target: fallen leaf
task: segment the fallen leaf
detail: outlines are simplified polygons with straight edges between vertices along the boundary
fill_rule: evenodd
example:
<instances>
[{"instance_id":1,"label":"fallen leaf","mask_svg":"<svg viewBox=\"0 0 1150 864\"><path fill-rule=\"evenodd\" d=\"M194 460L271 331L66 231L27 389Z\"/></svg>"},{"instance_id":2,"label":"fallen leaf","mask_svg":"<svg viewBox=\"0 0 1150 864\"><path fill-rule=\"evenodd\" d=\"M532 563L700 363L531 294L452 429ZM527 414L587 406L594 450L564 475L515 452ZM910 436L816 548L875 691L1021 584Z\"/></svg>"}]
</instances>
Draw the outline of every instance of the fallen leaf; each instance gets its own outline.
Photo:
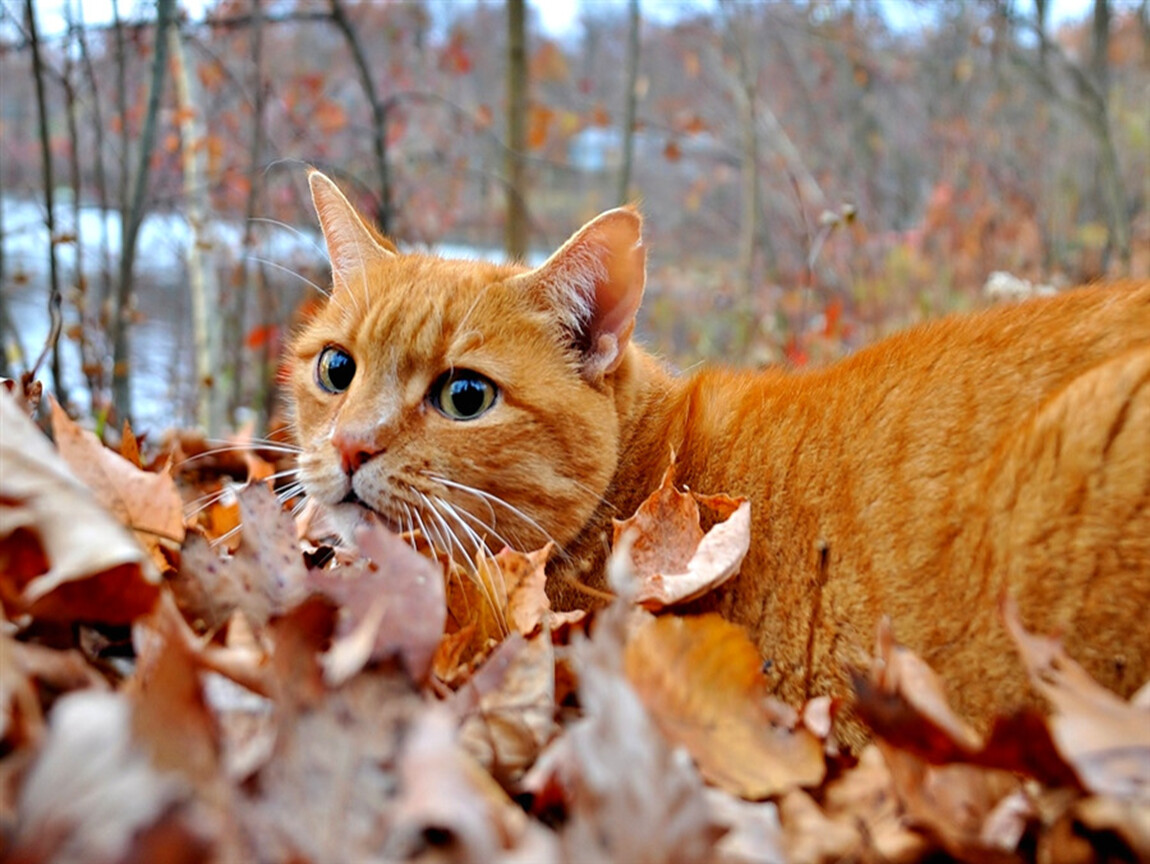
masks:
<instances>
[{"instance_id":1,"label":"fallen leaf","mask_svg":"<svg viewBox=\"0 0 1150 864\"><path fill-rule=\"evenodd\" d=\"M444 630L446 611L443 574L438 565L412 549L408 544L372 519L357 528L355 538L360 550L368 559L356 565L309 571L307 585L328 597L341 608L334 642L324 659L326 681L331 687L342 683L370 662L399 655L415 681L424 682L430 673L432 661Z\"/></svg>"},{"instance_id":2,"label":"fallen leaf","mask_svg":"<svg viewBox=\"0 0 1150 864\"><path fill-rule=\"evenodd\" d=\"M713 614L695 617L664 616L644 624L628 639L623 659L627 676L664 735L690 752L704 777L721 788L750 800L776 795L794 787L819 785L826 769L819 740L800 724L794 713L770 699L759 652L741 628Z\"/></svg>"},{"instance_id":3,"label":"fallen leaf","mask_svg":"<svg viewBox=\"0 0 1150 864\"><path fill-rule=\"evenodd\" d=\"M457 744L454 718L446 711L434 709L425 712L417 719L407 736L399 764L400 797L389 813L389 837L383 847L385 860L411 860L426 849L431 837L436 845L452 851L451 860L483 862L508 860L503 856L526 843L531 843L531 859L542 864L559 860L554 837L544 838L485 772Z\"/></svg>"},{"instance_id":4,"label":"fallen leaf","mask_svg":"<svg viewBox=\"0 0 1150 864\"><path fill-rule=\"evenodd\" d=\"M231 860L338 862L393 860L380 855L392 835L399 781L397 765L417 718L429 708L423 697L416 692L405 674L398 670L366 670L335 690L322 690L308 704L276 700L274 752L247 782L259 795L246 798L236 806L250 847ZM287 654L296 662L309 655L316 665L313 636L300 618L291 627L297 638ZM280 631L276 649L290 632ZM286 662L281 674L291 674Z\"/></svg>"},{"instance_id":5,"label":"fallen leaf","mask_svg":"<svg viewBox=\"0 0 1150 864\"><path fill-rule=\"evenodd\" d=\"M905 805L900 797L890 765L883 751L877 745L870 745L861 752L857 766L826 785L822 800L825 816L840 826L859 830L858 847L849 857L886 861L918 860L929 847L927 838L913 829L913 822L908 818Z\"/></svg>"},{"instance_id":6,"label":"fallen leaf","mask_svg":"<svg viewBox=\"0 0 1150 864\"><path fill-rule=\"evenodd\" d=\"M783 833L777 804L773 801L761 802L748 802L717 789L707 788L705 792L713 819L728 830L716 845L716 859L727 864L787 864L788 860L783 846Z\"/></svg>"},{"instance_id":7,"label":"fallen leaf","mask_svg":"<svg viewBox=\"0 0 1150 864\"><path fill-rule=\"evenodd\" d=\"M265 625L270 618L299 603L307 591L307 574L291 517L282 508L272 492L261 483L241 489L237 496L243 526L241 539L233 555L222 556L201 535L191 534L184 545L175 589L182 608L190 618L199 618L209 630L218 627L238 608L257 626Z\"/></svg>"},{"instance_id":8,"label":"fallen leaf","mask_svg":"<svg viewBox=\"0 0 1150 864\"><path fill-rule=\"evenodd\" d=\"M624 535L631 535L630 559L639 585L633 601L653 611L694 599L722 584L737 573L750 544L750 504L744 499L733 499L726 496L704 496L679 492L674 485L674 461L665 472L661 486L647 498L631 518L615 522L613 548L620 549ZM700 524L699 502L717 511L720 520L705 534Z\"/></svg>"},{"instance_id":9,"label":"fallen leaf","mask_svg":"<svg viewBox=\"0 0 1150 864\"><path fill-rule=\"evenodd\" d=\"M154 564L162 571L170 567L163 548L177 549L184 538L183 504L168 466L158 473L144 471L117 453L104 446L95 435L74 423L54 399L50 399L53 435L59 452L75 473L94 493L98 501L126 527L134 531L139 542L149 553Z\"/></svg>"},{"instance_id":10,"label":"fallen leaf","mask_svg":"<svg viewBox=\"0 0 1150 864\"><path fill-rule=\"evenodd\" d=\"M554 651L549 633L542 632L529 639L515 633L502 643L487 659L473 677L460 688L455 700L457 714L461 717L460 744L500 782L507 785L518 779L533 763L541 750L557 731L555 719L555 672Z\"/></svg>"},{"instance_id":11,"label":"fallen leaf","mask_svg":"<svg viewBox=\"0 0 1150 864\"><path fill-rule=\"evenodd\" d=\"M218 730L204 698L199 672L203 665L199 658L200 646L175 606L170 594L164 592L151 614L137 622L132 629L137 658L136 670L126 690L133 704L132 726L136 743L148 750L153 766L162 771L177 771L201 791L209 789L219 778L219 745Z\"/></svg>"},{"instance_id":12,"label":"fallen leaf","mask_svg":"<svg viewBox=\"0 0 1150 864\"><path fill-rule=\"evenodd\" d=\"M92 493L70 470L36 426L20 410L8 393L0 393L0 540L0 595L8 615L25 612L43 620L67 621L86 620L117 624L127 623L153 606L160 577L139 545L123 527L96 502Z\"/></svg>"},{"instance_id":13,"label":"fallen leaf","mask_svg":"<svg viewBox=\"0 0 1150 864\"><path fill-rule=\"evenodd\" d=\"M18 804L18 821L14 840L8 850L12 860L70 862L148 860L132 856L141 841L141 835L186 801L188 790L178 775L157 771L145 751L136 745L132 730L132 710L129 700L121 694L84 690L63 696L54 707L44 747L23 786ZM184 840L193 860L202 859L206 851L190 829L183 830Z\"/></svg>"},{"instance_id":14,"label":"fallen leaf","mask_svg":"<svg viewBox=\"0 0 1150 864\"><path fill-rule=\"evenodd\" d=\"M546 567L553 545L549 543L543 548L531 553L521 553L506 547L495 558L501 572L506 593L508 619L517 631L526 637L537 630L546 615L552 610L545 591Z\"/></svg>"},{"instance_id":15,"label":"fallen leaf","mask_svg":"<svg viewBox=\"0 0 1150 864\"><path fill-rule=\"evenodd\" d=\"M0 741L10 748L38 743L44 728L39 692L46 691L57 694L88 688L107 690L107 682L85 660L82 654L75 650L58 650L33 643L20 642L0 632Z\"/></svg>"},{"instance_id":16,"label":"fallen leaf","mask_svg":"<svg viewBox=\"0 0 1150 864\"><path fill-rule=\"evenodd\" d=\"M1125 701L1093 680L1083 668L1066 654L1058 640L1027 632L1022 625L1016 604L1008 599L1003 606L1004 619L1034 686L1052 705L1053 713L1048 723L1057 749L1087 789L1095 793L1150 804L1150 711Z\"/></svg>"},{"instance_id":17,"label":"fallen leaf","mask_svg":"<svg viewBox=\"0 0 1150 864\"><path fill-rule=\"evenodd\" d=\"M569 811L561 838L569 860L696 862L713 860L715 845L724 829L713 817L704 794L702 780L687 754L663 737L623 673L623 644L631 610L617 602L598 618L590 639L578 636L573 646L583 715L542 757L524 782L525 787L561 795Z\"/></svg>"},{"instance_id":18,"label":"fallen leaf","mask_svg":"<svg viewBox=\"0 0 1150 864\"><path fill-rule=\"evenodd\" d=\"M895 746L915 752L928 761L937 763L968 758L982 746L976 732L951 709L941 680L933 670L912 652L895 642L889 619L883 617L877 628L875 653L869 676L856 676L855 689L858 695L857 710L873 731Z\"/></svg>"}]
</instances>

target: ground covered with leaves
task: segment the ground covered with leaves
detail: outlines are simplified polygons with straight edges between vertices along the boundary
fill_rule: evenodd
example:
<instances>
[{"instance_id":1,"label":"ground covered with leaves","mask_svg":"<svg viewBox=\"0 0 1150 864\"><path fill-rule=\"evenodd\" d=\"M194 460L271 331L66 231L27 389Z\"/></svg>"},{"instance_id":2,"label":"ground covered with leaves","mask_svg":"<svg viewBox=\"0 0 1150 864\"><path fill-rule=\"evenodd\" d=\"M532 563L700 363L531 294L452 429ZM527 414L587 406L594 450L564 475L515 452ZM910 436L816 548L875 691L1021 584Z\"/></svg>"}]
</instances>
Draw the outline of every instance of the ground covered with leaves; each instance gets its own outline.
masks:
<instances>
[{"instance_id":1,"label":"ground covered with leaves","mask_svg":"<svg viewBox=\"0 0 1150 864\"><path fill-rule=\"evenodd\" d=\"M746 546L747 506L736 499L679 494L670 476L634 519L619 526L611 581L619 597L594 614L553 612L542 589L549 548L528 555L505 550L468 575L418 542L365 522L354 551L318 544L315 520L293 520L262 481L228 490L231 473L265 477L275 472L257 453L189 457L189 440L177 436L163 448L141 448L127 429L116 452L50 406L54 444L33 424L19 400L0 392L0 858L13 862L352 861L607 862L1039 861L1150 860L1150 688L1126 703L1097 685L1047 637L1026 633L1005 608L1017 647L1052 712L1002 717L983 738L952 713L934 674L881 627L871 669L858 671L859 709L876 734L861 754L843 753L834 736L839 705L823 697L789 708L768 697L759 654L740 629L714 616L676 616L672 607L731 576ZM711 532L700 529L698 506L710 509ZM211 502L188 518L187 500Z\"/></svg>"}]
</instances>

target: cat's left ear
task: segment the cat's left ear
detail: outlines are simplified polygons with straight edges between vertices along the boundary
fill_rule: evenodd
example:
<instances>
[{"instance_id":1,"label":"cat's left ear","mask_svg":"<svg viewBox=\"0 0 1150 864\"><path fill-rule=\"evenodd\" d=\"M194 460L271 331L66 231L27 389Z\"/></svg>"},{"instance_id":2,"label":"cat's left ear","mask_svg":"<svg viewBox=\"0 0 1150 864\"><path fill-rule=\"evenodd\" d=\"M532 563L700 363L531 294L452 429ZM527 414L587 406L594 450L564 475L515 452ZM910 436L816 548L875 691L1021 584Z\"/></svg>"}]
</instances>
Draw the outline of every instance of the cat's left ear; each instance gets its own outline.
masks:
<instances>
[{"instance_id":1,"label":"cat's left ear","mask_svg":"<svg viewBox=\"0 0 1150 864\"><path fill-rule=\"evenodd\" d=\"M353 278L361 278L362 271L370 262L395 257L395 246L371 228L335 183L326 174L314 169L307 175L313 201L327 246L333 275L333 287L338 291L341 286L351 283Z\"/></svg>"},{"instance_id":2,"label":"cat's left ear","mask_svg":"<svg viewBox=\"0 0 1150 864\"><path fill-rule=\"evenodd\" d=\"M591 381L615 370L621 362L632 333L645 286L645 249L642 243L642 219L634 207L623 207L601 214L578 231L542 265L523 276L533 291L540 292L567 330L572 333L584 357L584 375Z\"/></svg>"}]
</instances>

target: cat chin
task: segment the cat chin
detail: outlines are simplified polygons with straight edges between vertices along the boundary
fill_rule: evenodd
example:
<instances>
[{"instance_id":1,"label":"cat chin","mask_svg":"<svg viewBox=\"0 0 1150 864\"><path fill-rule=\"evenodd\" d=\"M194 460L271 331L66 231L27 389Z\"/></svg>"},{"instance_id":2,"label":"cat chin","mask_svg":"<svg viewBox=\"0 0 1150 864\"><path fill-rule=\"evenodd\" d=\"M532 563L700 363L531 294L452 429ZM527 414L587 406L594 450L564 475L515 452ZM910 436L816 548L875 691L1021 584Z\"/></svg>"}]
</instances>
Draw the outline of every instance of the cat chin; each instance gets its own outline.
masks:
<instances>
[{"instance_id":1,"label":"cat chin","mask_svg":"<svg viewBox=\"0 0 1150 864\"><path fill-rule=\"evenodd\" d=\"M406 529L393 519L372 509L361 503L341 502L325 506L325 508L338 534L345 544L352 546L357 545L355 539L356 529L360 527L369 528L375 525L381 525L389 531L398 535L403 533Z\"/></svg>"}]
</instances>

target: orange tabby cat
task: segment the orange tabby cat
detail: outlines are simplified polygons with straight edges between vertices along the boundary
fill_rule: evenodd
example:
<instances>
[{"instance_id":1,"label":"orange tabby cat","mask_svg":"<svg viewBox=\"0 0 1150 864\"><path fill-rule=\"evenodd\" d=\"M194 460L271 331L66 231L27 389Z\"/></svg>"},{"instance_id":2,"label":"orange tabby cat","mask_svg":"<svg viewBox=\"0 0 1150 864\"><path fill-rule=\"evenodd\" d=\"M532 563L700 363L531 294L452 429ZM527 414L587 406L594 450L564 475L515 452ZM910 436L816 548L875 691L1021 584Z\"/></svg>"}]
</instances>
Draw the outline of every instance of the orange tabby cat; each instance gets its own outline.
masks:
<instances>
[{"instance_id":1,"label":"orange tabby cat","mask_svg":"<svg viewBox=\"0 0 1150 864\"><path fill-rule=\"evenodd\" d=\"M291 347L292 382L305 490L328 507L346 533L369 507L397 529L419 528L434 542L466 561L482 542L532 549L551 538L561 550L549 575L549 592L559 608L587 602L572 582L600 584L612 519L628 516L658 484L672 450L679 454L677 481L696 490L748 496L752 506L753 540L739 576L698 603L746 626L760 647L778 696L794 704L819 693L849 694L849 668L866 665L879 616L890 615L897 638L919 653L944 677L957 708L978 724L1032 698L998 611L1003 594L1014 596L1029 629L1065 635L1067 649L1106 685L1126 695L1150 677L1150 282L1088 288L917 327L864 350L826 370L801 373L707 370L677 378L630 340L646 277L639 215L629 208L611 211L590 222L538 269L401 254L369 227L327 177L314 171L309 180L334 269L332 299Z\"/></svg>"}]
</instances>

